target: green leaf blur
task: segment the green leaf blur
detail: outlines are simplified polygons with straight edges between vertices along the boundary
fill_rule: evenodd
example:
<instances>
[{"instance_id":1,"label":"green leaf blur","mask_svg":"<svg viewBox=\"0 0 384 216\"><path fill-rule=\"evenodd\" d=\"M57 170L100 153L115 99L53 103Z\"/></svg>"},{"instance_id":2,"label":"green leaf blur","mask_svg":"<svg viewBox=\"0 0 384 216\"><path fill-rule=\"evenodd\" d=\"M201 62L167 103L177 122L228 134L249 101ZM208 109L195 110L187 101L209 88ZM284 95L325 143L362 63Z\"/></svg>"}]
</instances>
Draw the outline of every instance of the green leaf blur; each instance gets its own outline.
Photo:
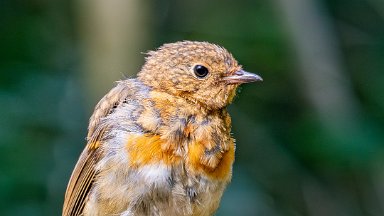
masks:
<instances>
[{"instance_id":1,"label":"green leaf blur","mask_svg":"<svg viewBox=\"0 0 384 216\"><path fill-rule=\"evenodd\" d=\"M43 0L5 0L0 2L0 207L0 215L60 215L65 189L73 167L84 146L88 120L97 101L114 85L113 81L134 76L144 61L143 53L164 43L185 40L208 41L222 45L234 54L247 71L255 72L263 77L264 82L244 85L235 101L229 108L233 122L233 132L237 142L233 179L224 196L217 215L318 216L384 216L384 3L379 0L285 0L244 0L180 1L172 0L144 1L136 0L85 1Z\"/></svg>"}]
</instances>

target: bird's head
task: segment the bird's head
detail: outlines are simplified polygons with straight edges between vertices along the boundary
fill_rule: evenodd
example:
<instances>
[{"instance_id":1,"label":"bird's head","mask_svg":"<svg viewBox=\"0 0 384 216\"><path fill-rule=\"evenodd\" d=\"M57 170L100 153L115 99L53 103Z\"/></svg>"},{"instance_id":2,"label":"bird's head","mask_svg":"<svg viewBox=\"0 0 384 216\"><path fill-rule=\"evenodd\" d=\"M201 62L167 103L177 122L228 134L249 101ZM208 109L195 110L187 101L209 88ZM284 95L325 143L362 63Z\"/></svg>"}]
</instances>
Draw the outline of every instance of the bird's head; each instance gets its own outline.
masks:
<instances>
[{"instance_id":1,"label":"bird's head","mask_svg":"<svg viewBox=\"0 0 384 216\"><path fill-rule=\"evenodd\" d=\"M160 47L158 50L149 52L144 65L138 76L142 82L156 90L166 92L173 95L182 97L190 101L200 104L209 109L220 109L231 103L236 93L236 89L240 84L262 80L261 76L244 71L241 66L227 50L217 45L206 42L200 42L185 41L166 44Z\"/></svg>"}]
</instances>

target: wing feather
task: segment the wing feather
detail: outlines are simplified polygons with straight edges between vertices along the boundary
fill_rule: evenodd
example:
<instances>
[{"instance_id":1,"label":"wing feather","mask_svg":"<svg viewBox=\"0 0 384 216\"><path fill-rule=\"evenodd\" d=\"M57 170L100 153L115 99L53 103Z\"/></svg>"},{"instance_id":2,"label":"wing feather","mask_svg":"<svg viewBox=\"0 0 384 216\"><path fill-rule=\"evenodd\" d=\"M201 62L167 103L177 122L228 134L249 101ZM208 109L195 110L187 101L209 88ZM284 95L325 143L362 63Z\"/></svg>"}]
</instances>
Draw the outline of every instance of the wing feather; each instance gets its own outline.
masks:
<instances>
[{"instance_id":1,"label":"wing feather","mask_svg":"<svg viewBox=\"0 0 384 216\"><path fill-rule=\"evenodd\" d=\"M84 206L86 202L87 196L93 184L96 173L95 166L99 157L99 153L98 149L91 149L85 148L82 153L79 159L71 176L70 181L67 188L65 197L64 202L63 212L63 216L72 216L79 215L82 213Z\"/></svg>"},{"instance_id":2,"label":"wing feather","mask_svg":"<svg viewBox=\"0 0 384 216\"><path fill-rule=\"evenodd\" d=\"M74 169L67 187L64 202L62 216L77 216L83 214L83 210L87 201L90 190L91 190L97 173L95 167L101 156L102 152L100 146L102 144L101 139L102 141L104 133L108 128L109 126L105 124L100 124L101 119L112 113L114 109L122 103L128 95L129 90L128 89L124 82L119 82L119 84L103 97L96 106L93 114L90 119L87 138L88 142L86 147L81 154L79 159Z\"/></svg>"}]
</instances>

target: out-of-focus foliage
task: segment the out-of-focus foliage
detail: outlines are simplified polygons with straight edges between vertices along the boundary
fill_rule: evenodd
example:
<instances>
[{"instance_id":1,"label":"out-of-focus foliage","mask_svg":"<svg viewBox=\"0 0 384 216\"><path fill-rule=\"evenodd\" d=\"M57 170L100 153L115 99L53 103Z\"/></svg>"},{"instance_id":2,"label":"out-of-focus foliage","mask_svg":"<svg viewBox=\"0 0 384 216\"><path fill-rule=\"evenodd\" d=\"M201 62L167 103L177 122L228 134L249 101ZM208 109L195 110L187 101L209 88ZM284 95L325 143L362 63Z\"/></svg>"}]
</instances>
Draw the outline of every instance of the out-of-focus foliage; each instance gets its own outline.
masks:
<instances>
[{"instance_id":1,"label":"out-of-focus foliage","mask_svg":"<svg viewBox=\"0 0 384 216\"><path fill-rule=\"evenodd\" d=\"M226 192L217 215L261 215L282 216L311 215L315 216L384 215L384 4L381 0L323 1L309 0L329 31L327 33L334 43L326 44L338 59L329 59L339 66L335 77L326 77L327 73L318 75L330 80L336 80L339 85L336 89L348 92L346 101L353 101L336 108L334 113L320 112L316 103L318 99L309 97L308 71L303 71L301 49L312 45L301 43L287 17L286 7L295 7L296 0L288 0L282 5L283 0L237 1L233 0L193 1L160 0L148 2L146 24L131 31L150 31L149 42L141 45L143 52L167 42L186 40L208 41L220 44L232 52L246 70L257 72L265 79L263 83L244 85L234 104L229 108L233 121L233 133L237 141L236 162L234 168L233 180ZM73 167L84 145L88 118L96 101L88 100L89 89L99 89L97 82L85 88L87 76L83 74L84 44L81 35L84 25L78 24L84 14L77 8L80 1L48 0L5 0L0 3L0 194L0 215L59 215L66 185ZM309 65L327 71L327 62L321 62L317 65ZM332 87L319 80L321 92ZM329 39L320 37L312 43L321 43ZM309 19L313 14L297 10ZM323 102L341 92L332 92ZM94 1L82 1L82 5L94 4ZM315 30L310 27L301 32L311 32ZM126 71L128 76L133 71Z\"/></svg>"}]
</instances>

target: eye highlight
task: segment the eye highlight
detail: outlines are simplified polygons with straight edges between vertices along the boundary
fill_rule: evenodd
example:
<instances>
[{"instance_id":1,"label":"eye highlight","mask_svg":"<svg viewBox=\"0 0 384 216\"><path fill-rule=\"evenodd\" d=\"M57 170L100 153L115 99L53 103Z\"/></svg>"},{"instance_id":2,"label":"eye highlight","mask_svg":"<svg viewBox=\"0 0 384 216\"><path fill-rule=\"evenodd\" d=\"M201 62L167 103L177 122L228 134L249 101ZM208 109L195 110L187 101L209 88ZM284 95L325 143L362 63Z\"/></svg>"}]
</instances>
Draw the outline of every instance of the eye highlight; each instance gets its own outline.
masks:
<instances>
[{"instance_id":1,"label":"eye highlight","mask_svg":"<svg viewBox=\"0 0 384 216\"><path fill-rule=\"evenodd\" d=\"M207 76L209 72L209 71L205 66L199 65L195 65L193 69L194 70L194 74L199 78L203 78Z\"/></svg>"}]
</instances>

